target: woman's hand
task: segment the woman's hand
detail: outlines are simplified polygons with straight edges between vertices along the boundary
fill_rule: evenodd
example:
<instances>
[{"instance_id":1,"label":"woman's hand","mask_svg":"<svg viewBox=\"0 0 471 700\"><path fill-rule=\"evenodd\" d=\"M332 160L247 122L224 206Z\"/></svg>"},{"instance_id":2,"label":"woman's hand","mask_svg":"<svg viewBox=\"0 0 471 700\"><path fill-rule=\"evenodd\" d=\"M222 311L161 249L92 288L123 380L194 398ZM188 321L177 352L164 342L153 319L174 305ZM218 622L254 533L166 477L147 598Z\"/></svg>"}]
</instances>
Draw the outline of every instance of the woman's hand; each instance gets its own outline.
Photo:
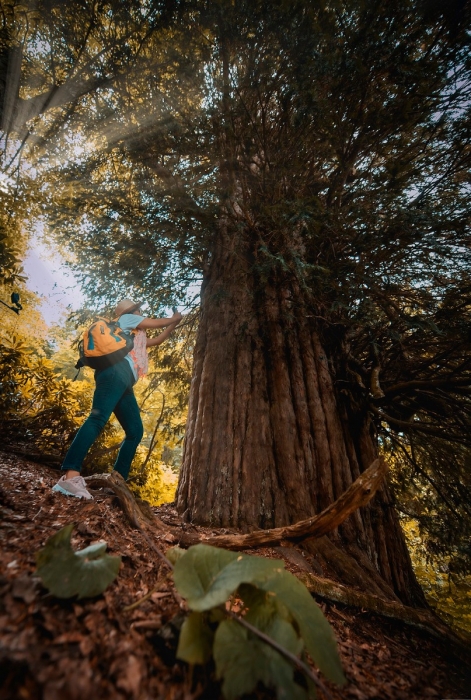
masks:
<instances>
[{"instance_id":1,"label":"woman's hand","mask_svg":"<svg viewBox=\"0 0 471 700\"><path fill-rule=\"evenodd\" d=\"M179 324L183 317L181 313L179 312L175 312L171 318L171 323L177 325Z\"/></svg>"},{"instance_id":2,"label":"woman's hand","mask_svg":"<svg viewBox=\"0 0 471 700\"><path fill-rule=\"evenodd\" d=\"M170 336L183 317L181 313L175 312L171 318L167 320L168 326L156 337L147 339L146 344L147 348L160 345L162 343Z\"/></svg>"},{"instance_id":3,"label":"woman's hand","mask_svg":"<svg viewBox=\"0 0 471 700\"><path fill-rule=\"evenodd\" d=\"M159 318L155 319L151 318L144 318L140 324L137 327L138 330L144 330L157 329L169 327L175 328L179 324L183 317L181 313L175 312L172 317L168 318Z\"/></svg>"}]
</instances>

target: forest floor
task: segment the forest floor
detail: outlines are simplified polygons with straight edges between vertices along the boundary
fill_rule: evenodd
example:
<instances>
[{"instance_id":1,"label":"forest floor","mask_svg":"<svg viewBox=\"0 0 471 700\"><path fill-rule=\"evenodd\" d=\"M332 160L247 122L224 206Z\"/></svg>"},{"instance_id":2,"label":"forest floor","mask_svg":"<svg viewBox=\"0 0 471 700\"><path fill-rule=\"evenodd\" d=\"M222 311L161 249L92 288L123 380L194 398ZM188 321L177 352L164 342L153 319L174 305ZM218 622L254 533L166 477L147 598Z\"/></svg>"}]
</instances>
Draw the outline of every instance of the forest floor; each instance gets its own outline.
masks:
<instances>
[{"instance_id":1,"label":"forest floor","mask_svg":"<svg viewBox=\"0 0 471 700\"><path fill-rule=\"evenodd\" d=\"M116 498L96 492L93 502L67 498L50 490L59 477L56 471L10 454L0 453L0 543L0 700L219 700L222 696L212 670L195 667L192 671L175 657L178 632L185 615L169 574L137 530L130 528ZM334 700L404 700L446 698L471 698L471 670L453 652L449 644L422 631L366 611L318 599L319 603L335 631L348 684L340 690L328 684ZM71 521L76 524L72 541L74 548L80 549L99 540L106 540L109 553L122 555L122 565L118 578L101 596L86 600L60 600L47 593L35 575L35 555L49 537ZM179 518L169 505L155 510L161 519L175 526ZM280 558L278 549L256 550L259 555ZM156 544L164 551L173 539L164 535ZM275 698L271 691L260 690L253 698ZM286 563L288 570L297 573L292 556ZM127 610L150 592L148 599Z\"/></svg>"}]
</instances>

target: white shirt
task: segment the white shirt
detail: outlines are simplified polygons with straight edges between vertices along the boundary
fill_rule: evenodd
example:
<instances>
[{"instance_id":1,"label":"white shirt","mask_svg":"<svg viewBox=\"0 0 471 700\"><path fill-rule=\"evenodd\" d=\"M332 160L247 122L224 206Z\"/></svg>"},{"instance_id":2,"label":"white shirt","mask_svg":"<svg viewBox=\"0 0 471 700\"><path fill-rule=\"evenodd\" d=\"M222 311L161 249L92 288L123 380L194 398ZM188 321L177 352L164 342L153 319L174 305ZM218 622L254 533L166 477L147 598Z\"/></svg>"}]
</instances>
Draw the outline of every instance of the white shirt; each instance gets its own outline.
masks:
<instances>
[{"instance_id":1,"label":"white shirt","mask_svg":"<svg viewBox=\"0 0 471 700\"><path fill-rule=\"evenodd\" d=\"M134 336L134 347L126 357L125 359L129 362L136 381L147 374L148 370L148 358L146 344L147 338L145 330L137 330ZM145 318L136 314L124 314L118 319L118 324L121 329L125 331L130 331L135 329Z\"/></svg>"}]
</instances>

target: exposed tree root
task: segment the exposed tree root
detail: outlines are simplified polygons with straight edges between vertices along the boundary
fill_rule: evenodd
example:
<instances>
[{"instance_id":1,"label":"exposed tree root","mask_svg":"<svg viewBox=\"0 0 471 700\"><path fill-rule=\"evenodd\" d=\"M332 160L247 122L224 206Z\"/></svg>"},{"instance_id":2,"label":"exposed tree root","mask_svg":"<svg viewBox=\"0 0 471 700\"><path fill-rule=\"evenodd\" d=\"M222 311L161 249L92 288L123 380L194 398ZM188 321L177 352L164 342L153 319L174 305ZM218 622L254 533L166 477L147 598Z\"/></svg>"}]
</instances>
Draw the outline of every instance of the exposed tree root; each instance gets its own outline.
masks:
<instances>
[{"instance_id":1,"label":"exposed tree root","mask_svg":"<svg viewBox=\"0 0 471 700\"><path fill-rule=\"evenodd\" d=\"M348 548L339 546L326 536L318 538L311 538L301 543L301 548L313 556L320 566L320 571L313 570L309 567L304 570L323 576L326 570L336 580L341 581L343 585L359 589L367 593L372 594L389 601L393 600L400 603L402 602L396 594L391 586L387 584L365 555L360 551L351 553ZM293 549L283 548L288 559L292 556Z\"/></svg>"},{"instance_id":2,"label":"exposed tree root","mask_svg":"<svg viewBox=\"0 0 471 700\"><path fill-rule=\"evenodd\" d=\"M236 551L264 546L271 546L279 544L283 540L298 543L308 538L321 537L339 526L350 515L360 507L366 505L371 499L379 487L387 471L387 466L384 460L378 458L338 499L319 514L291 525L265 530L259 530L241 535L222 535L207 537L198 540L212 545ZM181 544L188 546L195 543L191 540L195 535L185 533L180 540Z\"/></svg>"},{"instance_id":3,"label":"exposed tree root","mask_svg":"<svg viewBox=\"0 0 471 700\"><path fill-rule=\"evenodd\" d=\"M116 473L95 475L85 478L90 487L103 487L112 489L118 498L131 525L140 530L148 543L153 545L146 532L161 537L165 535L165 541L178 543L184 546L203 543L233 550L237 550L277 545L283 540L298 542L308 538L320 538L338 526L357 508L366 504L372 497L382 481L387 468L383 460L376 460L351 486L339 499L317 516L289 526L239 535L206 536L198 533L184 533L163 523L144 502L137 501L120 475ZM406 606L397 600L390 600L368 592L363 592L305 571L299 571L296 575L311 592L327 600L364 609L377 614L404 622L409 625L423 629L435 636L446 639L456 646L459 654L469 661L471 657L470 640L456 633L430 611Z\"/></svg>"},{"instance_id":4,"label":"exposed tree root","mask_svg":"<svg viewBox=\"0 0 471 700\"><path fill-rule=\"evenodd\" d=\"M471 639L457 633L440 620L433 612L423 609L412 608L396 601L388 601L378 596L356 590L333 581L301 570L296 576L302 581L309 591L327 600L341 603L350 606L361 608L383 616L401 621L409 625L423 629L435 636L441 638L445 638L458 647L461 656L465 656L471 662Z\"/></svg>"},{"instance_id":5,"label":"exposed tree root","mask_svg":"<svg viewBox=\"0 0 471 700\"><path fill-rule=\"evenodd\" d=\"M139 503L129 489L121 475L118 472L114 471L109 474L97 474L85 478L88 485L92 488L104 488L111 489L118 498L125 514L132 526L142 530L156 530L168 532L169 528L153 513L147 503L143 502Z\"/></svg>"},{"instance_id":6,"label":"exposed tree root","mask_svg":"<svg viewBox=\"0 0 471 700\"><path fill-rule=\"evenodd\" d=\"M388 467L383 459L377 459L347 490L344 494L320 514L287 526L265 530L259 530L245 534L230 534L207 536L196 533L189 533L167 527L156 516L150 517L151 510L144 515L144 509L138 506L134 497L119 474L116 473L87 477L87 482L92 486L103 486L113 489L120 501L131 523L130 524L170 531L184 547L193 545L199 542L227 549L238 551L245 549L277 545L283 540L287 540L298 543L308 538L321 537L336 528L357 509L367 504L380 486Z\"/></svg>"}]
</instances>

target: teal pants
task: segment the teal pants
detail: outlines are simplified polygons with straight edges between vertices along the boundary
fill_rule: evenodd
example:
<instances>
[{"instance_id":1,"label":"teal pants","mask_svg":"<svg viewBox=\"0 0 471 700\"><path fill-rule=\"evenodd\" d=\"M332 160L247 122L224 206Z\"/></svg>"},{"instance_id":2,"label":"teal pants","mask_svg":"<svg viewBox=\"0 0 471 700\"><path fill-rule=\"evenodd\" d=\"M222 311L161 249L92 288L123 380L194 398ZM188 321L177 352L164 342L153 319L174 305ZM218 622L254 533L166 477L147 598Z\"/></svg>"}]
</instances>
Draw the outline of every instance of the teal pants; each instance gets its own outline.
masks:
<instances>
[{"instance_id":1,"label":"teal pants","mask_svg":"<svg viewBox=\"0 0 471 700\"><path fill-rule=\"evenodd\" d=\"M119 451L114 467L123 477L127 479L135 452L143 436L143 427L138 405L133 391L134 377L129 361L125 359L118 363L103 370L96 371L95 375L96 387L90 414L76 435L66 455L61 470L81 471L83 461L90 448L100 434L113 412L125 432L125 439Z\"/></svg>"}]
</instances>

